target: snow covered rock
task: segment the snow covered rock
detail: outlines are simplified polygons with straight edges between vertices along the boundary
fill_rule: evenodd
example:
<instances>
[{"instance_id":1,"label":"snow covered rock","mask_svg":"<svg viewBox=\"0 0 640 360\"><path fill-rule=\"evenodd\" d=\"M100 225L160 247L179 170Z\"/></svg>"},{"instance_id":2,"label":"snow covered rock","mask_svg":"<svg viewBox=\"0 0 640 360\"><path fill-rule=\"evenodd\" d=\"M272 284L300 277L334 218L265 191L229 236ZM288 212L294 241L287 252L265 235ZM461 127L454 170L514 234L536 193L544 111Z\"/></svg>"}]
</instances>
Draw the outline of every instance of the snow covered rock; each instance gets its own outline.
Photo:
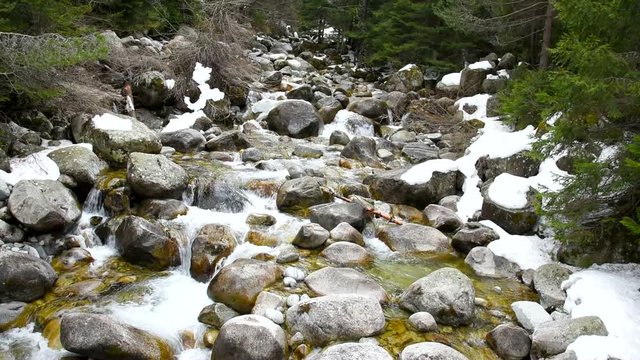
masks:
<instances>
[{"instance_id":1,"label":"snow covered rock","mask_svg":"<svg viewBox=\"0 0 640 360\"><path fill-rule=\"evenodd\" d=\"M347 223L356 230L359 231L363 230L366 224L367 214L363 206L355 202L349 203L334 203L317 205L310 208L310 221L318 224L329 231L331 231L342 223ZM358 244L363 245L363 243Z\"/></svg>"},{"instance_id":2,"label":"snow covered rock","mask_svg":"<svg viewBox=\"0 0 640 360\"><path fill-rule=\"evenodd\" d=\"M480 246L472 248L465 259L465 263L471 267L477 275L485 277L496 278L515 278L516 274L520 270L519 266L500 256L495 255L491 250L485 247Z\"/></svg>"},{"instance_id":3,"label":"snow covered rock","mask_svg":"<svg viewBox=\"0 0 640 360\"><path fill-rule=\"evenodd\" d=\"M185 170L181 167L162 155L138 153L131 153L129 159L127 169L127 181L135 193L143 197L150 198L168 198L181 199L188 182L188 176Z\"/></svg>"},{"instance_id":4,"label":"snow covered rock","mask_svg":"<svg viewBox=\"0 0 640 360\"><path fill-rule=\"evenodd\" d=\"M526 234L532 232L537 223L538 216L533 205L535 197L535 193L530 186L524 179L520 182L500 182L502 174L492 182L487 183L482 187L483 199L481 214L482 219L491 220L510 234Z\"/></svg>"},{"instance_id":5,"label":"snow covered rock","mask_svg":"<svg viewBox=\"0 0 640 360\"><path fill-rule=\"evenodd\" d=\"M381 302L386 302L388 298L386 291L372 279L365 275L351 268L343 268L325 267L310 274L305 278L305 282L311 290L320 295L345 294L352 294L365 296L373 298Z\"/></svg>"},{"instance_id":6,"label":"snow covered rock","mask_svg":"<svg viewBox=\"0 0 640 360\"><path fill-rule=\"evenodd\" d=\"M475 290L470 279L458 270L453 268L442 268L431 273L415 282L406 290L402 294L400 298L400 306L412 312L426 311L433 315L439 323L456 326L469 324L473 320L475 312L475 306L474 302L475 294Z\"/></svg>"},{"instance_id":7,"label":"snow covered rock","mask_svg":"<svg viewBox=\"0 0 640 360\"><path fill-rule=\"evenodd\" d=\"M375 344L367 343L342 343L344 344L339 344L328 347L319 354L310 358L310 360L359 360L363 359L372 360L393 360L393 357L383 348Z\"/></svg>"},{"instance_id":8,"label":"snow covered rock","mask_svg":"<svg viewBox=\"0 0 640 360\"><path fill-rule=\"evenodd\" d=\"M452 245L458 252L466 253L470 252L474 247L481 246L486 246L491 242L500 238L500 237L494 230L489 227L476 222L469 222L464 224L462 228L456 232L452 239Z\"/></svg>"},{"instance_id":9,"label":"snow covered rock","mask_svg":"<svg viewBox=\"0 0 640 360\"><path fill-rule=\"evenodd\" d=\"M532 345L531 354L537 358L544 358L559 354L564 352L570 344L574 342L579 336L592 335L607 336L608 332L606 327L600 318L595 316L587 316L577 318L553 321L544 323L537 327L532 336Z\"/></svg>"},{"instance_id":10,"label":"snow covered rock","mask_svg":"<svg viewBox=\"0 0 640 360\"><path fill-rule=\"evenodd\" d=\"M526 329L532 332L540 325L553 320L553 319L540 304L530 301L518 301L511 304L511 307L514 312L519 323Z\"/></svg>"},{"instance_id":11,"label":"snow covered rock","mask_svg":"<svg viewBox=\"0 0 640 360\"><path fill-rule=\"evenodd\" d=\"M390 249L400 252L423 252L446 253L451 251L450 240L440 231L432 227L411 223L406 223L402 225L390 225L380 230L377 235Z\"/></svg>"},{"instance_id":12,"label":"snow covered rock","mask_svg":"<svg viewBox=\"0 0 640 360\"><path fill-rule=\"evenodd\" d=\"M60 340L63 347L67 350L84 356L98 359L111 360L126 358L130 359L151 360L168 360L173 359L173 350L165 341L147 332L121 322L107 315L83 313L69 313L62 317L60 328Z\"/></svg>"},{"instance_id":13,"label":"snow covered rock","mask_svg":"<svg viewBox=\"0 0 640 360\"><path fill-rule=\"evenodd\" d=\"M124 166L127 162L129 154L135 152L158 154L162 147L160 140L156 132L151 130L141 122L131 117L119 114L107 113L90 118L83 116L75 117L72 121L72 130L74 138L78 143L83 142L87 142L93 145L94 152L101 158L113 166L120 167Z\"/></svg>"},{"instance_id":14,"label":"snow covered rock","mask_svg":"<svg viewBox=\"0 0 640 360\"><path fill-rule=\"evenodd\" d=\"M508 360L520 360L528 357L531 349L531 340L527 331L513 324L501 324L489 332L486 337L486 340L489 345L501 359Z\"/></svg>"},{"instance_id":15,"label":"snow covered rock","mask_svg":"<svg viewBox=\"0 0 640 360\"><path fill-rule=\"evenodd\" d=\"M424 359L461 360L468 360L468 358L451 347L435 342L423 342L407 346L400 354L399 360L420 360Z\"/></svg>"},{"instance_id":16,"label":"snow covered rock","mask_svg":"<svg viewBox=\"0 0 640 360\"><path fill-rule=\"evenodd\" d=\"M60 182L51 180L22 180L15 185L8 199L8 208L11 213L21 224L34 231L42 233L61 231L67 229L75 223L80 217L82 213L78 201L73 193Z\"/></svg>"},{"instance_id":17,"label":"snow covered rock","mask_svg":"<svg viewBox=\"0 0 640 360\"><path fill-rule=\"evenodd\" d=\"M320 346L335 341L342 341L362 338L380 333L385 327L385 317L378 300L370 297L355 295L326 295L299 302L288 310L286 314L286 320L287 326L291 333L300 332L304 337L305 342L314 346Z\"/></svg>"},{"instance_id":18,"label":"snow covered rock","mask_svg":"<svg viewBox=\"0 0 640 360\"><path fill-rule=\"evenodd\" d=\"M270 111L265 119L270 129L282 135L287 135L296 138L304 138L312 136L318 136L323 124L314 107L309 102L301 100L287 100L279 103Z\"/></svg>"},{"instance_id":19,"label":"snow covered rock","mask_svg":"<svg viewBox=\"0 0 640 360\"><path fill-rule=\"evenodd\" d=\"M224 267L217 273L208 285L207 294L212 300L223 303L237 311L245 314L250 313L255 304L258 295L267 287L281 280L283 272L282 267L276 264L250 259L240 259Z\"/></svg>"},{"instance_id":20,"label":"snow covered rock","mask_svg":"<svg viewBox=\"0 0 640 360\"><path fill-rule=\"evenodd\" d=\"M463 69L460 76L460 91L463 96L472 96L478 94L482 92L482 85L488 73L490 73L491 68L482 67L474 68L468 67Z\"/></svg>"},{"instance_id":21,"label":"snow covered rock","mask_svg":"<svg viewBox=\"0 0 640 360\"><path fill-rule=\"evenodd\" d=\"M115 232L116 246L124 259L134 264L150 268L156 270L163 270L169 267L180 265L181 261L179 247L177 240L167 236L161 226L136 216L127 216L120 224Z\"/></svg>"},{"instance_id":22,"label":"snow covered rock","mask_svg":"<svg viewBox=\"0 0 640 360\"><path fill-rule=\"evenodd\" d=\"M29 302L37 299L43 296L48 290L52 288L58 277L51 265L43 260L39 258L23 253L0 249L0 302L13 301Z\"/></svg>"},{"instance_id":23,"label":"snow covered rock","mask_svg":"<svg viewBox=\"0 0 640 360\"><path fill-rule=\"evenodd\" d=\"M286 334L282 328L263 316L255 315L243 315L229 320L221 327L220 332L213 345L212 358L219 360L285 360L288 354L287 347Z\"/></svg>"},{"instance_id":24,"label":"snow covered rock","mask_svg":"<svg viewBox=\"0 0 640 360\"><path fill-rule=\"evenodd\" d=\"M543 265L536 269L533 276L534 287L540 296L540 303L545 309L558 308L562 307L566 299L566 294L562 287L562 282L568 279L572 272L565 267L558 264L553 263Z\"/></svg>"}]
</instances>

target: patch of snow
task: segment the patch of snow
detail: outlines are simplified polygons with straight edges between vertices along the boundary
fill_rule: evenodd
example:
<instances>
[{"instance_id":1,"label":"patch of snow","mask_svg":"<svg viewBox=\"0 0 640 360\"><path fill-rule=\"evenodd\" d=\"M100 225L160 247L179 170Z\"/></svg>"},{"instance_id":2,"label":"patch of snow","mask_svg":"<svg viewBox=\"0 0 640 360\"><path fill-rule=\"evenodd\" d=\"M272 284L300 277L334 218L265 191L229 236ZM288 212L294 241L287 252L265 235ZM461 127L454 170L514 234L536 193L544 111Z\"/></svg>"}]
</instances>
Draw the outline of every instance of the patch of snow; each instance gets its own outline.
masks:
<instances>
[{"instance_id":1,"label":"patch of snow","mask_svg":"<svg viewBox=\"0 0 640 360\"><path fill-rule=\"evenodd\" d=\"M575 351L579 360L604 360L613 357L624 360L640 359L640 264L606 264L604 265L595 265L588 269L574 273L561 285L568 295L563 308L574 318L585 316L598 316L606 325L609 335L605 337L599 336L582 336L567 348Z\"/></svg>"},{"instance_id":2,"label":"patch of snow","mask_svg":"<svg viewBox=\"0 0 640 360\"><path fill-rule=\"evenodd\" d=\"M449 172L458 170L458 165L456 161L445 159L436 159L423 162L414 166L401 175L400 179L411 185L424 184L430 180L434 172L448 173Z\"/></svg>"},{"instance_id":3,"label":"patch of snow","mask_svg":"<svg viewBox=\"0 0 640 360\"><path fill-rule=\"evenodd\" d=\"M166 79L164 83L166 88L170 90L172 90L174 88L175 84L175 80L173 79Z\"/></svg>"},{"instance_id":4,"label":"patch of snow","mask_svg":"<svg viewBox=\"0 0 640 360\"><path fill-rule=\"evenodd\" d=\"M10 159L10 173L0 170L0 179L5 182L11 185L14 185L22 180L57 180L61 174L56 163L46 155L52 150L47 149L22 158L17 157Z\"/></svg>"},{"instance_id":5,"label":"patch of snow","mask_svg":"<svg viewBox=\"0 0 640 360\"><path fill-rule=\"evenodd\" d=\"M192 76L192 79L199 85L207 84L206 83L210 78L210 77L212 70L211 68L203 66L201 63L197 62L194 69Z\"/></svg>"},{"instance_id":6,"label":"patch of snow","mask_svg":"<svg viewBox=\"0 0 640 360\"><path fill-rule=\"evenodd\" d=\"M399 70L397 71L399 72L408 71L418 66L414 64L408 64L406 65L402 68Z\"/></svg>"},{"instance_id":7,"label":"patch of snow","mask_svg":"<svg viewBox=\"0 0 640 360\"><path fill-rule=\"evenodd\" d=\"M533 236L513 235L509 234L499 226L491 221L484 219L481 223L494 229L501 238L493 241L487 246L493 253L519 265L523 270L528 269L536 269L540 266L552 262L552 258L557 250L557 242L551 238L541 238L537 236Z\"/></svg>"},{"instance_id":8,"label":"patch of snow","mask_svg":"<svg viewBox=\"0 0 640 360\"><path fill-rule=\"evenodd\" d=\"M441 81L445 86L459 86L460 84L460 79L461 73L457 72L459 73L452 73L444 75Z\"/></svg>"},{"instance_id":9,"label":"patch of snow","mask_svg":"<svg viewBox=\"0 0 640 360\"><path fill-rule=\"evenodd\" d=\"M184 113L180 115L170 119L168 124L160 132L164 133L174 132L179 130L191 128L195 124L196 120L202 117L207 117L202 110L199 110L194 112L188 113Z\"/></svg>"},{"instance_id":10,"label":"patch of snow","mask_svg":"<svg viewBox=\"0 0 640 360\"><path fill-rule=\"evenodd\" d=\"M209 80L212 69L208 67L204 67L201 63L197 62L191 78L198 84L198 88L200 91L200 95L197 101L193 104L187 96L183 99L189 109L193 112L204 109L208 100L217 101L224 99L225 94L217 88L212 88L206 83Z\"/></svg>"},{"instance_id":11,"label":"patch of snow","mask_svg":"<svg viewBox=\"0 0 640 360\"><path fill-rule=\"evenodd\" d=\"M130 119L120 117L110 113L103 113L105 114L93 116L92 120L93 124L96 129L106 130L125 131L131 131L133 125Z\"/></svg>"},{"instance_id":12,"label":"patch of snow","mask_svg":"<svg viewBox=\"0 0 640 360\"><path fill-rule=\"evenodd\" d=\"M487 75L486 79L495 80L502 78L507 79L511 78L507 71L503 69L504 70L499 70L496 75L492 74Z\"/></svg>"},{"instance_id":13,"label":"patch of snow","mask_svg":"<svg viewBox=\"0 0 640 360\"><path fill-rule=\"evenodd\" d=\"M562 112L557 112L554 114L546 120L546 123L551 126L555 125L555 124L559 118L560 119L563 114Z\"/></svg>"},{"instance_id":14,"label":"patch of snow","mask_svg":"<svg viewBox=\"0 0 640 360\"><path fill-rule=\"evenodd\" d=\"M615 159L622 149L622 147L618 145L610 145L612 146L607 146L603 148L597 160L598 162L602 163L609 162Z\"/></svg>"},{"instance_id":15,"label":"patch of snow","mask_svg":"<svg viewBox=\"0 0 640 360\"><path fill-rule=\"evenodd\" d=\"M472 70L480 69L487 70L493 69L493 64L490 62L486 60L482 61L480 61L469 65L468 68Z\"/></svg>"},{"instance_id":16,"label":"patch of snow","mask_svg":"<svg viewBox=\"0 0 640 360\"><path fill-rule=\"evenodd\" d=\"M496 204L509 209L521 209L527 206L528 201L527 197L531 187L529 179L512 175L508 173L502 173L495 178L493 182L489 187L487 194L490 199Z\"/></svg>"},{"instance_id":17,"label":"patch of snow","mask_svg":"<svg viewBox=\"0 0 640 360\"><path fill-rule=\"evenodd\" d=\"M463 119L466 120L487 118L487 102L491 95L487 94L478 94L471 97L465 97L458 100L454 104L457 108L463 111L464 115ZM478 109L473 113L469 114L463 110L464 105L474 106Z\"/></svg>"}]
</instances>

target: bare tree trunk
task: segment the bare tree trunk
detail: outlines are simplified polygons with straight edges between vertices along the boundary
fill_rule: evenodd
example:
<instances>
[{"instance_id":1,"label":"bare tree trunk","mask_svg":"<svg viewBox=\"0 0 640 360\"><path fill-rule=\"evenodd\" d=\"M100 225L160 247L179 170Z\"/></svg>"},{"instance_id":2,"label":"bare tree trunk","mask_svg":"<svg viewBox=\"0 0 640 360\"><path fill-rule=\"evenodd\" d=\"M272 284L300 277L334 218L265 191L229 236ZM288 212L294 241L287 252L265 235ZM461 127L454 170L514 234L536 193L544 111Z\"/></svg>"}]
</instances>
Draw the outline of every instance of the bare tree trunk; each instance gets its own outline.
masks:
<instances>
[{"instance_id":1,"label":"bare tree trunk","mask_svg":"<svg viewBox=\"0 0 640 360\"><path fill-rule=\"evenodd\" d=\"M553 21L556 11L552 3L550 1L547 8L545 20L542 48L540 54L539 69L546 69L549 65L549 49L551 45L551 40Z\"/></svg>"}]
</instances>

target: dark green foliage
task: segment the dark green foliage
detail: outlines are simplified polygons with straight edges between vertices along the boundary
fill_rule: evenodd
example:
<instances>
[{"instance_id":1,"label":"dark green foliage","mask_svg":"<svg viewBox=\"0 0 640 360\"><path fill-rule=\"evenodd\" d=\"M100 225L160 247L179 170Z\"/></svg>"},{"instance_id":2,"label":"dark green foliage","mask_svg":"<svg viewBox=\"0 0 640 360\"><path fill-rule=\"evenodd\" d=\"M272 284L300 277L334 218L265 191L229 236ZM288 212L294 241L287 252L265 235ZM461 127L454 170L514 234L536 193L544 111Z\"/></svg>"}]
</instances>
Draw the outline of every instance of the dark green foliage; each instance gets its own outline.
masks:
<instances>
[{"instance_id":1,"label":"dark green foliage","mask_svg":"<svg viewBox=\"0 0 640 360\"><path fill-rule=\"evenodd\" d=\"M85 30L82 22L83 18L92 8L87 4L79 4L71 0L57 0L53 1L43 0L17 0L12 1L3 1L0 5L0 32L14 32L35 35L54 32L66 35L73 35L81 33Z\"/></svg>"}]
</instances>

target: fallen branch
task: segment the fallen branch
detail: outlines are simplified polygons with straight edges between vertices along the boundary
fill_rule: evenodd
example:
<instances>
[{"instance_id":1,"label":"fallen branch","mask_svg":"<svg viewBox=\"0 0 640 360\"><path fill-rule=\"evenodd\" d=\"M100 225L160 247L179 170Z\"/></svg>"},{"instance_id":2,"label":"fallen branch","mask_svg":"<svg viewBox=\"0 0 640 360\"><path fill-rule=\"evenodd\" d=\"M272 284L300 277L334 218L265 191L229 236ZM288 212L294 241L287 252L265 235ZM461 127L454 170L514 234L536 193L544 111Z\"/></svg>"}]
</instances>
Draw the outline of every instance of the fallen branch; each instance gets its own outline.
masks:
<instances>
[{"instance_id":1,"label":"fallen branch","mask_svg":"<svg viewBox=\"0 0 640 360\"><path fill-rule=\"evenodd\" d=\"M396 218L392 215L382 212L370 206L365 205L361 200L359 203L365 210L367 212L371 214L382 218L390 222L398 225L402 225L404 224L402 220ZM335 197L349 203L355 202L353 199L347 198L338 194L328 187L323 187Z\"/></svg>"}]
</instances>

